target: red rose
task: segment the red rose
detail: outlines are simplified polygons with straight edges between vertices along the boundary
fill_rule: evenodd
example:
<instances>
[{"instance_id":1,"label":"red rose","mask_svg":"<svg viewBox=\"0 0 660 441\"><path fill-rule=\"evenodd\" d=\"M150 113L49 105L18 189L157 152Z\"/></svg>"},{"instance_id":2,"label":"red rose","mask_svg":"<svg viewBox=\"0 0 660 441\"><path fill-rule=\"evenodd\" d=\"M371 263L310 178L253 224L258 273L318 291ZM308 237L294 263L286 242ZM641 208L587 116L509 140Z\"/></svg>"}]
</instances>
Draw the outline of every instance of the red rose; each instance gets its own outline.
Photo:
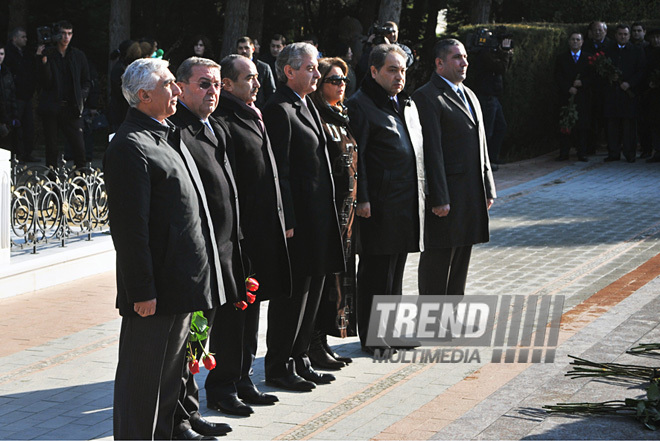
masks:
<instances>
[{"instance_id":1,"label":"red rose","mask_svg":"<svg viewBox=\"0 0 660 441\"><path fill-rule=\"evenodd\" d=\"M249 292L246 293L247 298L247 302L250 304L252 304L254 303L256 299L256 295Z\"/></svg>"},{"instance_id":2,"label":"red rose","mask_svg":"<svg viewBox=\"0 0 660 441\"><path fill-rule=\"evenodd\" d=\"M203 363L207 370L213 370L216 366L216 361L214 357L215 356L208 354L210 355L205 355L203 358Z\"/></svg>"},{"instance_id":3,"label":"red rose","mask_svg":"<svg viewBox=\"0 0 660 441\"><path fill-rule=\"evenodd\" d=\"M200 372L199 361L196 359L190 361L188 366L190 371L192 374L196 374Z\"/></svg>"},{"instance_id":4,"label":"red rose","mask_svg":"<svg viewBox=\"0 0 660 441\"><path fill-rule=\"evenodd\" d=\"M248 291L252 292L256 292L259 288L259 284L257 280L251 277L246 280L246 287Z\"/></svg>"},{"instance_id":5,"label":"red rose","mask_svg":"<svg viewBox=\"0 0 660 441\"><path fill-rule=\"evenodd\" d=\"M234 305L237 309L244 310L248 307L248 304L244 301L238 301L240 302L235 302Z\"/></svg>"}]
</instances>

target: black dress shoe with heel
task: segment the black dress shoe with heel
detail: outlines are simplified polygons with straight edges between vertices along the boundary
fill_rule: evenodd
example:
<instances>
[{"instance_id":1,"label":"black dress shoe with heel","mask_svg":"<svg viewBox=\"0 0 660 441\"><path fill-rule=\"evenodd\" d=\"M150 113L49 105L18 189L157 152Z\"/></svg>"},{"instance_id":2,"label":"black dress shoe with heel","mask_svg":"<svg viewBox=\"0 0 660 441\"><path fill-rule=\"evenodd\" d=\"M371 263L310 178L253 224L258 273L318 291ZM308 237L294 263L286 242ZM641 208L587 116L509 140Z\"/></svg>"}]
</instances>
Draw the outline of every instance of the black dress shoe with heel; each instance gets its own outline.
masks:
<instances>
[{"instance_id":1,"label":"black dress shoe with heel","mask_svg":"<svg viewBox=\"0 0 660 441\"><path fill-rule=\"evenodd\" d=\"M241 388L238 389L238 397L244 402L249 404L264 405L271 405L279 401L278 397L274 395L260 392L256 387L252 386L253 387Z\"/></svg>"},{"instance_id":2,"label":"black dress shoe with heel","mask_svg":"<svg viewBox=\"0 0 660 441\"><path fill-rule=\"evenodd\" d=\"M191 426L194 431L202 435L209 436L222 436L232 431L231 425L224 423L214 423L205 419L198 413L194 413L189 421Z\"/></svg>"},{"instance_id":3,"label":"black dress shoe with heel","mask_svg":"<svg viewBox=\"0 0 660 441\"><path fill-rule=\"evenodd\" d=\"M219 411L230 415L243 416L248 416L255 412L250 406L242 402L234 393L217 401L207 401L207 406L211 409Z\"/></svg>"},{"instance_id":4,"label":"black dress shoe with heel","mask_svg":"<svg viewBox=\"0 0 660 441\"><path fill-rule=\"evenodd\" d=\"M287 390L294 391L306 392L310 391L316 387L315 382L306 381L305 379L298 375L292 373L282 377L270 378L266 378L266 383L267 385Z\"/></svg>"},{"instance_id":5,"label":"black dress shoe with heel","mask_svg":"<svg viewBox=\"0 0 660 441\"><path fill-rule=\"evenodd\" d=\"M308 351L308 356L310 360L313 367L321 369L332 370L338 370L346 366L346 363L337 360L328 353L323 346L317 346L317 347Z\"/></svg>"},{"instance_id":6,"label":"black dress shoe with heel","mask_svg":"<svg viewBox=\"0 0 660 441\"><path fill-rule=\"evenodd\" d=\"M297 371L297 374L304 379L310 382L317 384L328 384L336 379L334 375L327 373L319 373L315 371L312 367L308 367Z\"/></svg>"},{"instance_id":7,"label":"black dress shoe with heel","mask_svg":"<svg viewBox=\"0 0 660 441\"><path fill-rule=\"evenodd\" d=\"M172 439L177 440L216 440L217 438L210 436L205 436L198 433L192 429L187 429L184 431L173 435Z\"/></svg>"}]
</instances>

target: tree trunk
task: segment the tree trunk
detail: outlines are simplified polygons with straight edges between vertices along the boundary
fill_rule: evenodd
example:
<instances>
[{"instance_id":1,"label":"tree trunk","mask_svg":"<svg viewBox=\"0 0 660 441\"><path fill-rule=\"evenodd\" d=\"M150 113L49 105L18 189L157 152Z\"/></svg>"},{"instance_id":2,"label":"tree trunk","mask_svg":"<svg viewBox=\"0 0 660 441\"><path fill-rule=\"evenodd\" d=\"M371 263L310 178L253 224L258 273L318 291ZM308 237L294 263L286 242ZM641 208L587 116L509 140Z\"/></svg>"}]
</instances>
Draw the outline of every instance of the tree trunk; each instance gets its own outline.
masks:
<instances>
[{"instance_id":1,"label":"tree trunk","mask_svg":"<svg viewBox=\"0 0 660 441\"><path fill-rule=\"evenodd\" d=\"M26 28L27 24L27 16L28 2L24 0L9 0L9 14L7 26L8 31L11 31L15 28L20 26L21 27Z\"/></svg>"},{"instance_id":2,"label":"tree trunk","mask_svg":"<svg viewBox=\"0 0 660 441\"><path fill-rule=\"evenodd\" d=\"M262 47L264 48L271 42L264 40L263 30L264 18L264 0L250 0L249 5L249 18L247 35L253 39L257 39ZM270 36L265 36L266 38L270 38Z\"/></svg>"},{"instance_id":3,"label":"tree trunk","mask_svg":"<svg viewBox=\"0 0 660 441\"><path fill-rule=\"evenodd\" d=\"M402 0L381 0L381 4L378 17L378 20L381 25L388 21L392 21L398 24L400 20L402 5Z\"/></svg>"},{"instance_id":4,"label":"tree trunk","mask_svg":"<svg viewBox=\"0 0 660 441\"><path fill-rule=\"evenodd\" d=\"M111 52L118 48L119 44L123 41L130 38L131 12L131 0L111 0L110 6L109 29L109 51Z\"/></svg>"},{"instance_id":5,"label":"tree trunk","mask_svg":"<svg viewBox=\"0 0 660 441\"><path fill-rule=\"evenodd\" d=\"M250 0L228 0L226 7L224 25L224 29L222 49L220 59L235 52L236 46L236 40L241 37L246 35L248 27L248 17Z\"/></svg>"},{"instance_id":6,"label":"tree trunk","mask_svg":"<svg viewBox=\"0 0 660 441\"><path fill-rule=\"evenodd\" d=\"M436 29L440 8L440 1L428 0L427 5L427 10L428 16L424 33L424 37L422 47L422 58L423 62L430 61L429 65L433 66L434 60L433 48L437 39L436 33Z\"/></svg>"},{"instance_id":7,"label":"tree trunk","mask_svg":"<svg viewBox=\"0 0 660 441\"><path fill-rule=\"evenodd\" d=\"M490 18L490 13L492 2L492 0L473 0L473 1L470 13L470 24L484 24L489 22Z\"/></svg>"}]
</instances>

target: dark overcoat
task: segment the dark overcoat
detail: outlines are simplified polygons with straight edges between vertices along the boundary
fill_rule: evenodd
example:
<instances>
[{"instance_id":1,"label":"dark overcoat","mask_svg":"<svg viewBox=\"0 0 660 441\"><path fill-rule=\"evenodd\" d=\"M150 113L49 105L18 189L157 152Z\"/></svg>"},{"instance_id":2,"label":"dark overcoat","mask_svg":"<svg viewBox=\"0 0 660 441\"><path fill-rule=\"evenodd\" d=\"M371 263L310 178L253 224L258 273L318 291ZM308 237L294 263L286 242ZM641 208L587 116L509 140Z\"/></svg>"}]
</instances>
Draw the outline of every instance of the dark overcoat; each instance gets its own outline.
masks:
<instances>
[{"instance_id":1,"label":"dark overcoat","mask_svg":"<svg viewBox=\"0 0 660 441\"><path fill-rule=\"evenodd\" d=\"M607 85L604 89L604 117L609 118L636 118L639 113L639 97L640 87L643 81L645 72L645 56L643 48L628 42L623 48L619 48L617 44L611 45L609 49L605 51L606 56L610 58L613 64L621 73L619 80L630 84L630 93L623 91L617 82Z\"/></svg>"},{"instance_id":2,"label":"dark overcoat","mask_svg":"<svg viewBox=\"0 0 660 441\"><path fill-rule=\"evenodd\" d=\"M465 87L466 95L475 113L474 117L451 87L435 72L430 81L413 93L413 98L418 107L424 136L424 149L428 189L425 242L427 248L444 248L465 246L489 241L487 199L496 197L495 185L490 165L480 104L476 96L469 88ZM439 217L432 213L431 207L450 204L450 213L445 217Z\"/></svg>"},{"instance_id":3,"label":"dark overcoat","mask_svg":"<svg viewBox=\"0 0 660 441\"><path fill-rule=\"evenodd\" d=\"M214 115L225 123L229 130L234 148L232 168L236 182L241 213L241 227L243 235L242 248L249 257L251 265L250 272L260 283L258 294L260 301L280 297L289 297L291 293L291 272L285 235L284 218L277 168L268 135L262 128L257 114L246 105L228 93L223 91Z\"/></svg>"},{"instance_id":4,"label":"dark overcoat","mask_svg":"<svg viewBox=\"0 0 660 441\"><path fill-rule=\"evenodd\" d=\"M589 63L588 58L591 54L582 50L577 62L574 61L573 54L570 50L565 50L557 57L554 74L560 106L566 105L570 97L569 89L574 86L573 84L577 78L582 82L582 86L577 88L578 92L575 96L574 101L577 107L578 115L577 126L586 128L589 126L591 106L592 88L594 77L593 69Z\"/></svg>"},{"instance_id":5,"label":"dark overcoat","mask_svg":"<svg viewBox=\"0 0 660 441\"><path fill-rule=\"evenodd\" d=\"M177 129L159 123L138 110L131 108L108 148L104 158L104 176L108 196L109 218L117 263L117 306L122 316L137 316L133 309L134 302L157 299L156 314L177 314L209 309L213 306L210 284L211 276L207 247L208 232L200 214L199 199L182 159L172 146L180 138L173 133Z\"/></svg>"},{"instance_id":6,"label":"dark overcoat","mask_svg":"<svg viewBox=\"0 0 660 441\"><path fill-rule=\"evenodd\" d=\"M334 191L325 137L317 111L310 99L306 97L306 105L302 103L300 97L286 85L280 84L264 109L263 116L277 164L285 218L285 229L294 229L294 236L288 240L288 246L293 277L319 276L341 271L345 268L340 232L334 200Z\"/></svg>"},{"instance_id":7,"label":"dark overcoat","mask_svg":"<svg viewBox=\"0 0 660 441\"><path fill-rule=\"evenodd\" d=\"M416 106L403 92L398 95L400 110L395 109L385 90L368 75L363 81L360 89L346 103L349 110L350 125L358 146L358 203L369 202L371 207L371 218L359 218L358 253L373 255L397 254L423 250L424 214L424 156L422 142L422 132Z\"/></svg>"},{"instance_id":8,"label":"dark overcoat","mask_svg":"<svg viewBox=\"0 0 660 441\"><path fill-rule=\"evenodd\" d=\"M259 109L263 109L264 106L276 89L276 84L274 74L268 64L258 59L253 59L258 73L258 80L260 84L255 104Z\"/></svg>"},{"instance_id":9,"label":"dark overcoat","mask_svg":"<svg viewBox=\"0 0 660 441\"><path fill-rule=\"evenodd\" d=\"M239 208L236 187L226 151L227 139L227 129L220 122L211 117L209 121L213 129L213 133L185 106L179 103L175 114L170 119L181 131L181 141L186 145L198 168L205 192L209 210L213 224L222 273L225 299L220 295L221 303L227 302L231 305L236 302L245 299L245 276L239 240L240 231L239 224Z\"/></svg>"}]
</instances>

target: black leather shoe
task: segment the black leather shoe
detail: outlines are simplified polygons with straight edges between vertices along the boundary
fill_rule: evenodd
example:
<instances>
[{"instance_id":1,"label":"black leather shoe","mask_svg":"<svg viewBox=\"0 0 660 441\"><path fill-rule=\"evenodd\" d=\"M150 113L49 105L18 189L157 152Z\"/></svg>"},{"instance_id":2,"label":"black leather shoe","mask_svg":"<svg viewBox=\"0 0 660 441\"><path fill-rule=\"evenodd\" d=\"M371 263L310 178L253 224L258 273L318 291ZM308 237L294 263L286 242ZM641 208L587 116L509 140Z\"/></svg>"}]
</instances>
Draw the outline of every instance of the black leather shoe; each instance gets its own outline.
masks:
<instances>
[{"instance_id":1,"label":"black leather shoe","mask_svg":"<svg viewBox=\"0 0 660 441\"><path fill-rule=\"evenodd\" d=\"M578 161L584 162L588 162L588 158L585 156L578 156Z\"/></svg>"},{"instance_id":2,"label":"black leather shoe","mask_svg":"<svg viewBox=\"0 0 660 441\"><path fill-rule=\"evenodd\" d=\"M323 346L318 346L314 349L310 349L308 352L308 356L310 360L313 367L321 369L332 370L338 370L347 365L343 362L339 361L334 358L327 352Z\"/></svg>"},{"instance_id":3,"label":"black leather shoe","mask_svg":"<svg viewBox=\"0 0 660 441\"><path fill-rule=\"evenodd\" d=\"M311 367L303 370L297 371L297 374L304 379L310 382L318 384L328 384L336 379L334 375L327 373L318 373Z\"/></svg>"},{"instance_id":4,"label":"black leather shoe","mask_svg":"<svg viewBox=\"0 0 660 441\"><path fill-rule=\"evenodd\" d=\"M276 387L287 390L296 391L301 391L305 392L310 391L316 387L314 383L306 380L298 375L294 374L289 374L283 377L271 378L266 378L266 384L271 386Z\"/></svg>"},{"instance_id":5,"label":"black leather shoe","mask_svg":"<svg viewBox=\"0 0 660 441\"><path fill-rule=\"evenodd\" d=\"M567 161L569 158L569 156L561 155L559 157L555 158L555 161Z\"/></svg>"},{"instance_id":6,"label":"black leather shoe","mask_svg":"<svg viewBox=\"0 0 660 441\"><path fill-rule=\"evenodd\" d=\"M231 415L242 416L248 416L255 412L250 406L242 402L236 395L233 394L229 396L217 401L211 401L207 403L207 406L212 409Z\"/></svg>"},{"instance_id":7,"label":"black leather shoe","mask_svg":"<svg viewBox=\"0 0 660 441\"><path fill-rule=\"evenodd\" d=\"M332 357L336 360L339 361L349 364L353 361L350 357L341 356L335 352L333 350L329 345L326 340L323 344L323 346L326 352Z\"/></svg>"},{"instance_id":8,"label":"black leather shoe","mask_svg":"<svg viewBox=\"0 0 660 441\"><path fill-rule=\"evenodd\" d=\"M655 163L660 162L660 156L654 156L646 160L647 163Z\"/></svg>"},{"instance_id":9,"label":"black leather shoe","mask_svg":"<svg viewBox=\"0 0 660 441\"><path fill-rule=\"evenodd\" d=\"M173 435L173 440L217 440L217 438L210 436L204 436L198 433L192 429L186 429L186 430L177 434Z\"/></svg>"},{"instance_id":10,"label":"black leather shoe","mask_svg":"<svg viewBox=\"0 0 660 441\"><path fill-rule=\"evenodd\" d=\"M243 402L251 404L262 405L271 405L279 401L278 397L274 395L270 394L263 393L258 390L254 387L242 389L238 389L238 396Z\"/></svg>"},{"instance_id":11,"label":"black leather shoe","mask_svg":"<svg viewBox=\"0 0 660 441\"><path fill-rule=\"evenodd\" d=\"M232 431L231 425L224 423L214 423L207 420L195 413L193 417L191 417L189 421L194 431L202 435L211 436L222 436Z\"/></svg>"},{"instance_id":12,"label":"black leather shoe","mask_svg":"<svg viewBox=\"0 0 660 441\"><path fill-rule=\"evenodd\" d=\"M617 157L613 157L607 156L609 157L604 158L604 162L609 162L618 161L621 159Z\"/></svg>"},{"instance_id":13,"label":"black leather shoe","mask_svg":"<svg viewBox=\"0 0 660 441\"><path fill-rule=\"evenodd\" d=\"M637 159L633 156L631 157L626 158L626 161L629 163L634 163L636 160Z\"/></svg>"}]
</instances>

